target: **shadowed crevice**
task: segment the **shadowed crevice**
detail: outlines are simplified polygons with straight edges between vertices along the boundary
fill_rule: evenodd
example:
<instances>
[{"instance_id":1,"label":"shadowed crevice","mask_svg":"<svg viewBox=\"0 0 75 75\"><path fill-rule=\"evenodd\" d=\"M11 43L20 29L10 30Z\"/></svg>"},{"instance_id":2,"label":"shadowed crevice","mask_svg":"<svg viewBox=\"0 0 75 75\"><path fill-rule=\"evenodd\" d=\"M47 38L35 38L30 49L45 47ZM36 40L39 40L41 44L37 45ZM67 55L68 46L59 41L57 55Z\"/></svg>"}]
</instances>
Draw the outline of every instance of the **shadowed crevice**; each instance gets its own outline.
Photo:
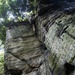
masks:
<instances>
[{"instance_id":1,"label":"shadowed crevice","mask_svg":"<svg viewBox=\"0 0 75 75\"><path fill-rule=\"evenodd\" d=\"M66 62L64 65L65 69L65 71L66 75L70 75L72 72L73 74L73 72L75 68L75 66L71 64Z\"/></svg>"}]
</instances>

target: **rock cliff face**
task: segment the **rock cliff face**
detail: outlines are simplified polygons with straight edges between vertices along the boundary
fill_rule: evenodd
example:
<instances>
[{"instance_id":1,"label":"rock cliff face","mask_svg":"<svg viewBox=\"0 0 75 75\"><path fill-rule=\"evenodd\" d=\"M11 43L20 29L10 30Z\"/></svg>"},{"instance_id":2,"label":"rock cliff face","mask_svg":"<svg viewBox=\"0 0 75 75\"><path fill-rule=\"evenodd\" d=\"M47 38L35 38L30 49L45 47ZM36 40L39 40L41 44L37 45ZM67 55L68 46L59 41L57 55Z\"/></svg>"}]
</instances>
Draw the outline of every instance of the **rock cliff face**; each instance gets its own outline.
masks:
<instances>
[{"instance_id":1,"label":"rock cliff face","mask_svg":"<svg viewBox=\"0 0 75 75\"><path fill-rule=\"evenodd\" d=\"M74 14L75 8L69 10L69 8L67 6L65 10L63 7L62 10L58 9L50 9L50 7L49 5L47 10L45 5L45 8L47 11L48 12L44 12L44 10L44 6L43 8L40 8L43 9L42 12L43 12L45 13L41 14L41 12L42 11L39 8L38 15L38 16L36 20L36 25L37 35L36 37L34 30L33 32L33 28L27 20L25 23L17 23L21 25L14 26L16 25L14 22L13 27L8 27L6 34L6 41L5 58L5 75L71 75L69 74L75 75L74 69L75 67L75 12ZM39 14L40 11L40 16ZM72 8L71 6L70 8ZM68 8L68 11L67 9Z\"/></svg>"},{"instance_id":2,"label":"rock cliff face","mask_svg":"<svg viewBox=\"0 0 75 75\"><path fill-rule=\"evenodd\" d=\"M35 34L35 32L34 32L32 27L28 21L27 21L23 23L17 23L17 24L21 24L16 26L16 25L14 22L15 26L14 24L13 27L10 27L7 29L6 36L7 34L6 38L6 42L5 57L5 75L45 75L47 74L46 73L50 74L50 73L46 65L46 62L48 66L48 64L47 60L46 60L48 52L47 51L43 46L44 44L39 40Z\"/></svg>"},{"instance_id":3,"label":"rock cliff face","mask_svg":"<svg viewBox=\"0 0 75 75\"><path fill-rule=\"evenodd\" d=\"M50 71L51 73L51 75L70 75L68 74L72 73L72 75L75 75L74 69L75 65L75 15L74 11L75 9L72 9L72 11L68 10L61 10L57 9L59 10L54 10L51 14L51 11L49 11L46 13L45 13L42 15L41 16L39 15L37 19L37 31L39 39L43 42L44 42L47 48L50 52L50 53L47 59L48 59ZM67 66L64 65L68 64L67 65ZM70 67L73 66L72 68Z\"/></svg>"}]
</instances>

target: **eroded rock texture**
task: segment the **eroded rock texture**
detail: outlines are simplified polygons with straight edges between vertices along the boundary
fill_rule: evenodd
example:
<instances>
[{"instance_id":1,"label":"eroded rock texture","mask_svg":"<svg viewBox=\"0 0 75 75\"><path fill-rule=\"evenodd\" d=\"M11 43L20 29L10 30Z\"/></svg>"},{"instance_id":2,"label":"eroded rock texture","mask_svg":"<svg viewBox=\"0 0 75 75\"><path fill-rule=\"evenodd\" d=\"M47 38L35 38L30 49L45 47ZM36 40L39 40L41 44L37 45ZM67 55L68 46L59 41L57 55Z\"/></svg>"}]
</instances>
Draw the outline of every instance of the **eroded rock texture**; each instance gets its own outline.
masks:
<instances>
[{"instance_id":1,"label":"eroded rock texture","mask_svg":"<svg viewBox=\"0 0 75 75\"><path fill-rule=\"evenodd\" d=\"M73 4L71 3L69 3L66 8L65 6L62 10L62 7L56 10L55 9L53 10L48 9L48 12L38 16L37 20L37 24L38 36L41 41L44 42L47 48L50 52L48 59L50 71L51 71L51 75L68 75L70 74L75 75L75 71L74 73L75 69L74 70L75 66L75 8L71 7L71 4L72 4L73 7ZM65 63L69 64L69 65L65 67ZM69 9L70 8L72 9Z\"/></svg>"},{"instance_id":2,"label":"eroded rock texture","mask_svg":"<svg viewBox=\"0 0 75 75\"><path fill-rule=\"evenodd\" d=\"M37 36L35 34L35 32L34 32L32 27L29 22L27 23L23 22L25 23L18 23L22 25L13 25L13 27L8 28L6 34L6 42L5 57L5 75L46 75L50 74L50 73L46 65L47 62L48 64L46 57L47 59L47 50L46 50L42 47L43 43L38 40ZM15 24L14 22L13 24ZM46 74L47 73L49 74Z\"/></svg>"},{"instance_id":3,"label":"eroded rock texture","mask_svg":"<svg viewBox=\"0 0 75 75\"><path fill-rule=\"evenodd\" d=\"M64 6L59 7L59 5L56 7L55 8L53 3L53 5L45 3L41 3L38 5L43 7L39 8L41 7L38 7L38 17L36 19L36 26L37 37L34 32L32 26L27 22L26 24L26 22L16 26L14 25L8 29L7 28L6 38L6 42L5 59L5 75L71 75L69 74L75 75L75 41L75 6L74 8L75 4L74 2L65 2L68 0L64 0L64 2L63 3L60 3ZM63 5L64 3L66 4L64 5Z\"/></svg>"}]
</instances>

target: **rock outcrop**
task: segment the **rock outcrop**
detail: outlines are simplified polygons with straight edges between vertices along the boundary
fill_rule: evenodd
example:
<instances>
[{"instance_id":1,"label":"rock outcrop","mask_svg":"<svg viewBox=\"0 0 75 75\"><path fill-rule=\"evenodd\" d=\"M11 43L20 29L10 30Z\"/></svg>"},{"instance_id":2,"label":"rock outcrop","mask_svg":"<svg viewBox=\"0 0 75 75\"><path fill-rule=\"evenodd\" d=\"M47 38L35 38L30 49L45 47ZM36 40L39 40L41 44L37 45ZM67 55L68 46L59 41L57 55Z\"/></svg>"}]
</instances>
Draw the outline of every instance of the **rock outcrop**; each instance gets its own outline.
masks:
<instances>
[{"instance_id":1,"label":"rock outcrop","mask_svg":"<svg viewBox=\"0 0 75 75\"><path fill-rule=\"evenodd\" d=\"M74 3L74 2L67 4L67 7L62 8L62 7L56 10L57 9L51 10L49 12L49 8L48 11L48 12L38 16L37 21L37 29L38 37L43 43L44 41L44 43L49 51L50 51L49 57L47 58L49 63L49 67L50 69L51 75L70 75L68 74L72 73L72 75L75 75L74 69L75 67L75 8L71 6L75 6ZM69 66L65 66L66 63ZM38 10L41 11L41 10L42 9ZM70 8L72 9L69 9ZM71 67L72 66L74 67Z\"/></svg>"},{"instance_id":2,"label":"rock outcrop","mask_svg":"<svg viewBox=\"0 0 75 75\"><path fill-rule=\"evenodd\" d=\"M73 2L71 2L64 5L64 7L58 7L54 8L54 6L46 3L44 6L42 3L42 8L40 8L39 7L38 13L38 17L36 19L36 27L35 25L37 31L37 35L35 35L35 31L33 29L32 25L27 21L26 21L23 23L12 23L14 24L8 27L6 34L6 41L5 58L5 75L71 75L69 74L75 75L75 71L74 73L75 67L75 9L74 5L75 6ZM46 12L44 12L45 10L43 9L46 9ZM41 11L42 12L44 13L42 15ZM66 7L65 5L66 5L68 6ZM42 9L42 11L40 10Z\"/></svg>"},{"instance_id":3,"label":"rock outcrop","mask_svg":"<svg viewBox=\"0 0 75 75\"><path fill-rule=\"evenodd\" d=\"M42 75L47 75L45 74L50 72L45 70L49 69L46 67L47 60L46 60L48 52L46 51L48 50L44 50L46 49L41 46L45 45L39 40L35 34L35 33L32 28L32 27L28 21L27 21L23 23L18 23L16 24L21 24L16 26L17 25L13 25L17 23L13 23L7 30L6 35L6 42L5 57L5 75L37 75L41 74ZM12 26L14 27L11 27Z\"/></svg>"}]
</instances>

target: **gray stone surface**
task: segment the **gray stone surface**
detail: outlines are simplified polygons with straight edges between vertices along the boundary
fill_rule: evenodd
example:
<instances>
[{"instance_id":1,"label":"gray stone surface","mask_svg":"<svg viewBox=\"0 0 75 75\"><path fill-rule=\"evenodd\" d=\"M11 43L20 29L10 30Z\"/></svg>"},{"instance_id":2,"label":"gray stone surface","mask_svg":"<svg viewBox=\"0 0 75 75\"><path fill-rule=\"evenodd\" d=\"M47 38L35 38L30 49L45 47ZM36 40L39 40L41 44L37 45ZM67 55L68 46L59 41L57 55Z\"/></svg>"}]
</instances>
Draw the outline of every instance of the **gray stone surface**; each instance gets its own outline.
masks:
<instances>
[{"instance_id":1,"label":"gray stone surface","mask_svg":"<svg viewBox=\"0 0 75 75\"><path fill-rule=\"evenodd\" d=\"M38 26L37 25L38 32L38 36L40 40L44 42L47 48L50 52L49 57L48 55L48 60L51 73L51 75L65 75L65 69L64 65L67 61L69 64L75 65L75 23L74 18L75 20L75 14L72 13L68 14L61 12L63 11L58 11L58 10L56 11L52 14L48 13L44 15L43 14L41 18L40 15L37 20ZM75 75L74 70L72 75ZM55 17L56 16L58 17Z\"/></svg>"},{"instance_id":2,"label":"gray stone surface","mask_svg":"<svg viewBox=\"0 0 75 75\"><path fill-rule=\"evenodd\" d=\"M61 10L63 11L56 10L53 10L51 14L49 10L47 13L46 13L42 15L37 17L36 22L37 37L34 32L32 26L30 24L26 25L19 26L11 28L12 29L7 29L6 36L6 40L5 59L5 63L6 67L5 72L6 74L4 75L67 75L66 72L66 68L69 72L69 70L66 66L65 68L65 63L67 63L71 65L75 65L75 16L74 12L66 13L70 11L63 12L65 11ZM73 70L72 75L75 75L75 73ZM44 46L41 44L45 44ZM46 44L46 48L45 46ZM69 73L68 75L70 75Z\"/></svg>"},{"instance_id":3,"label":"gray stone surface","mask_svg":"<svg viewBox=\"0 0 75 75\"><path fill-rule=\"evenodd\" d=\"M31 25L27 24L29 25L21 25L16 27L14 26L13 28L9 29L8 28L6 34L6 38L5 53L5 67L6 65L5 71L5 75L42 75L40 74L45 75L46 75L46 71L45 68L46 69L45 64L43 65L43 63L47 62L46 61L44 57L45 56L44 52L45 52L42 46L42 44L35 34L35 33L32 28ZM44 70L44 73L42 74L41 70L40 72L40 67L42 64L42 67L44 66L44 68L43 68L41 68L42 72Z\"/></svg>"}]
</instances>

